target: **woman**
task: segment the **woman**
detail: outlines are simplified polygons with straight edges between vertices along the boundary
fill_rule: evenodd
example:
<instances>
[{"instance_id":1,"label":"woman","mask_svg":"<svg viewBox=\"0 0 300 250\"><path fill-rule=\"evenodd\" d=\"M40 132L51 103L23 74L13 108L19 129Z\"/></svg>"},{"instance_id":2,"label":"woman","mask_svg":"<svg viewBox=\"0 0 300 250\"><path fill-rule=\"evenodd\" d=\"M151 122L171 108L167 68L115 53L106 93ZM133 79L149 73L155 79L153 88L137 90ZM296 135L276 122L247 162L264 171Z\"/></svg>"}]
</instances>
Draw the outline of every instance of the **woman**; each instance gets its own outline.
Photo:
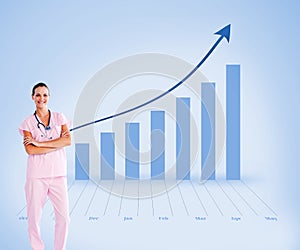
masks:
<instances>
[{"instance_id":1,"label":"woman","mask_svg":"<svg viewBox=\"0 0 300 250\"><path fill-rule=\"evenodd\" d=\"M31 246L33 250L44 250L44 244L40 235L40 223L43 207L48 196L54 208L55 216L55 235L54 244L55 250L62 250L66 249L66 241L68 232L69 216L69 209L67 193L67 185L66 176L67 172L66 165L66 155L64 147L71 145L71 138L65 116L62 114L50 111L47 107L50 94L49 89L45 83L37 83L32 90L32 99L36 106L35 112L24 120L19 129L24 138L23 143L28 156L27 165L27 175L25 188L27 205L28 229Z\"/></svg>"}]
</instances>

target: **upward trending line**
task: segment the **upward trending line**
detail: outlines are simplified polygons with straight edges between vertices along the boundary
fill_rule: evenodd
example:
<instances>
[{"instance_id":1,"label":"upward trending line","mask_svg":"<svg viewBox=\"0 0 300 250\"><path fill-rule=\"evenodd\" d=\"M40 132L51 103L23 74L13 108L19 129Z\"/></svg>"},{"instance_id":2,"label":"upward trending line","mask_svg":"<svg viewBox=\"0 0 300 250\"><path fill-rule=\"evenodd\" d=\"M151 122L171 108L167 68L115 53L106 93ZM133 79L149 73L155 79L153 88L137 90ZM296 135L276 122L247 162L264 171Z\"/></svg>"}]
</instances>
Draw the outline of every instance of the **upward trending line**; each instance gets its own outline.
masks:
<instances>
[{"instance_id":1,"label":"upward trending line","mask_svg":"<svg viewBox=\"0 0 300 250\"><path fill-rule=\"evenodd\" d=\"M230 39L230 28L230 24L213 34L220 35L218 39L207 53L199 63L180 81L175 85L166 91L159 95L151 99L146 102L119 113L112 115L93 121L80 125L70 129L70 131L73 131L93 124L107 120L111 119L118 116L131 112L147 105L161 98L171 92L175 89L181 85L194 74L207 59L215 49L222 40L225 37L228 43Z\"/></svg>"}]
</instances>

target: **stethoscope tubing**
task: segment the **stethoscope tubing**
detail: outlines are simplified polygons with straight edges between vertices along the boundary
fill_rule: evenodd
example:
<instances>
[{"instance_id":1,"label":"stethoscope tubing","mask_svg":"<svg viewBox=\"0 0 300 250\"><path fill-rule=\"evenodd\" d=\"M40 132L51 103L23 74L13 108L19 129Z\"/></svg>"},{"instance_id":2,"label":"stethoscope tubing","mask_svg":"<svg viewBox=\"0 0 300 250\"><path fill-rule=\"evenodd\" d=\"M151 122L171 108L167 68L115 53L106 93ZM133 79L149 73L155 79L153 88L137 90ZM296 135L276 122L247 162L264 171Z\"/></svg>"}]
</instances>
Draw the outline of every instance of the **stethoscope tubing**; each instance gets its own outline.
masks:
<instances>
[{"instance_id":1,"label":"stethoscope tubing","mask_svg":"<svg viewBox=\"0 0 300 250\"><path fill-rule=\"evenodd\" d=\"M49 139L52 139L52 137L48 137L47 132L49 130L51 130L50 122L51 120L51 112L52 111L48 110L49 114L48 123L48 125L46 126L39 120L37 116L36 112L35 110L34 115L37 121L37 126L40 131L43 134L41 135ZM44 128L45 132L43 132L40 126L41 124Z\"/></svg>"}]
</instances>

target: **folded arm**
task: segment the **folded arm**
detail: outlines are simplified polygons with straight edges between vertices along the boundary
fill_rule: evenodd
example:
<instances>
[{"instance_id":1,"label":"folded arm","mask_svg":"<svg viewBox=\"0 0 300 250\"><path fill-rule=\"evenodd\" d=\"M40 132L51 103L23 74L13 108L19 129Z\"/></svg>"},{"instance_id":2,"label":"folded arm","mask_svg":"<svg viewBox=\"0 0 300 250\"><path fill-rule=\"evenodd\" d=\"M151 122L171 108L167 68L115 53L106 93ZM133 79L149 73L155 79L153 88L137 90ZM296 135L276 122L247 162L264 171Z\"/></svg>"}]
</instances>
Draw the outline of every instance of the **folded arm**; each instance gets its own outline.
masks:
<instances>
[{"instance_id":1,"label":"folded arm","mask_svg":"<svg viewBox=\"0 0 300 250\"><path fill-rule=\"evenodd\" d=\"M24 131L24 138L23 143L25 147L25 149L28 154L41 154L55 151L56 149L71 145L71 136L69 131L66 125L62 125L62 131L60 137L56 139L48 141L43 142L39 142L33 139L31 133L27 131Z\"/></svg>"}]
</instances>

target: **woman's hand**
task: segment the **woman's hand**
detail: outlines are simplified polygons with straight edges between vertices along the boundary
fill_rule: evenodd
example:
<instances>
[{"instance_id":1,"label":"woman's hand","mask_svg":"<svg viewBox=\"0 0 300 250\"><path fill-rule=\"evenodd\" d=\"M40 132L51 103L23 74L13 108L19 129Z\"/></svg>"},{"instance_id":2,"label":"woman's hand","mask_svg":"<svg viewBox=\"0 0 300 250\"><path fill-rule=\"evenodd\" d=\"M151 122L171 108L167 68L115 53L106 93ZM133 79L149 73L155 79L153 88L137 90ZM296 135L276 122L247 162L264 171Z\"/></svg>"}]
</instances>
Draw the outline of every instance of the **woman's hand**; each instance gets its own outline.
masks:
<instances>
[{"instance_id":1,"label":"woman's hand","mask_svg":"<svg viewBox=\"0 0 300 250\"><path fill-rule=\"evenodd\" d=\"M23 144L26 146L31 144L32 145L39 147L39 142L35 140L31 137L27 136L25 136L23 140Z\"/></svg>"},{"instance_id":2,"label":"woman's hand","mask_svg":"<svg viewBox=\"0 0 300 250\"><path fill-rule=\"evenodd\" d=\"M44 154L47 153L52 152L58 149L55 148L47 147L39 147L41 146L41 142L39 142L35 141L32 137L32 135L29 131L25 131L25 130L23 131L24 135L23 143L26 151L28 155Z\"/></svg>"},{"instance_id":3,"label":"woman's hand","mask_svg":"<svg viewBox=\"0 0 300 250\"><path fill-rule=\"evenodd\" d=\"M70 136L70 132L67 130L65 130L65 131L61 133L61 137L69 137Z\"/></svg>"}]
</instances>

